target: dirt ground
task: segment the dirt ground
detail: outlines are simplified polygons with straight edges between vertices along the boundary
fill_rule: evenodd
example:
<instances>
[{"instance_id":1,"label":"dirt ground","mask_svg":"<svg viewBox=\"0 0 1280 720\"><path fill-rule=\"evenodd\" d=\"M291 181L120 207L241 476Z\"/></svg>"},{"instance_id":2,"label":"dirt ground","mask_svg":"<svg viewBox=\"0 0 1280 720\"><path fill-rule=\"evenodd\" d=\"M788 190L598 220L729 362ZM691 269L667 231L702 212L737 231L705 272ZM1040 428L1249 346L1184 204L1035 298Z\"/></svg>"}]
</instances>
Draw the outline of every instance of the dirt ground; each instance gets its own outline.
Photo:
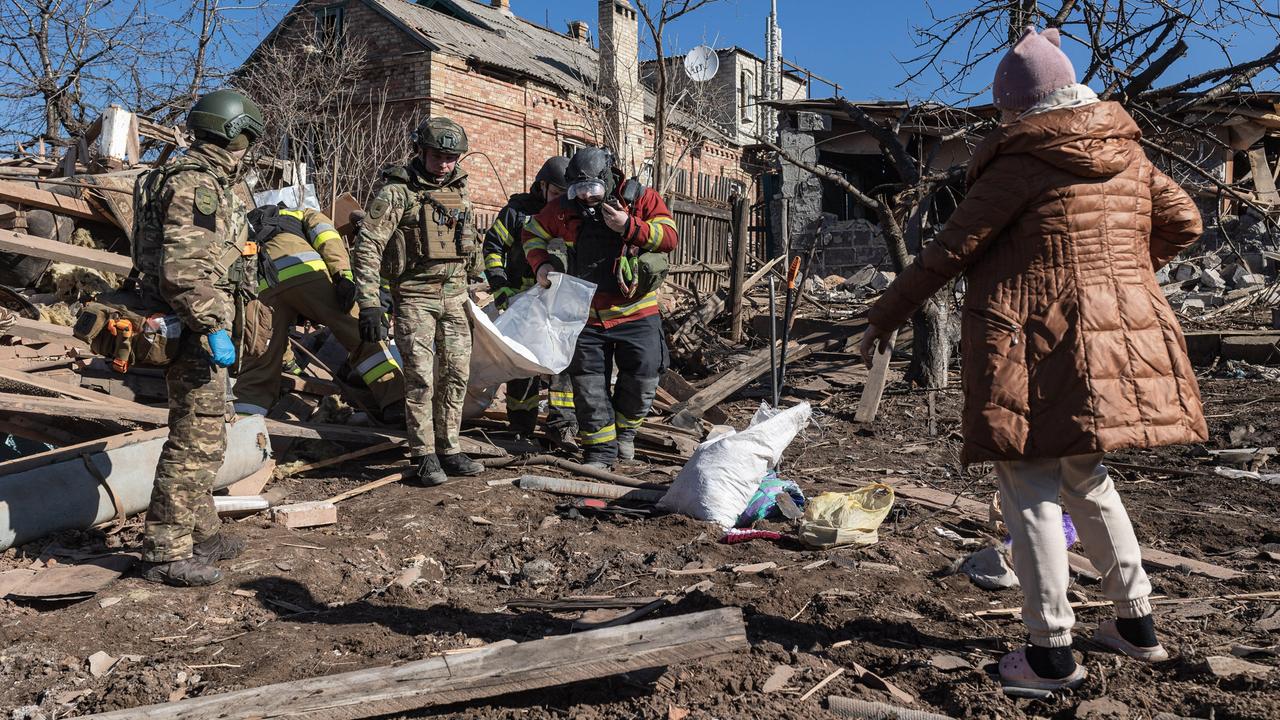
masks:
<instances>
[{"instance_id":1,"label":"dirt ground","mask_svg":"<svg viewBox=\"0 0 1280 720\"><path fill-rule=\"evenodd\" d=\"M423 711L411 717L628 719L680 717L683 708L690 718L828 718L827 695L901 702L855 678L855 662L918 699L913 707L962 718L1150 717L1159 712L1202 718L1280 718L1280 676L1274 651L1280 643L1280 599L1225 601L1216 596L1280 590L1280 488L1246 480L1115 471L1143 544L1244 571L1242 580L1216 581L1175 570L1152 571L1155 593L1173 598L1205 598L1157 607L1158 630L1174 658L1151 667L1101 651L1086 638L1109 611L1098 607L1079 611L1076 649L1091 674L1084 687L1047 701L1010 699L1002 695L991 664L1024 637L1017 619L969 617L973 611L1019 606L1019 590L985 591L946 568L969 552L936 532L942 527L985 541L983 524L900 500L873 547L817 552L789 540L720 545L715 527L678 516L637 519L575 519L558 515L556 497L487 481L515 478L520 472L494 470L431 490L394 484L341 503L337 526L290 532L255 516L226 527L250 540L246 555L227 564L227 580L211 589L167 589L128 575L91 600L60 606L0 604L0 719L66 717L400 662L508 638L523 641L569 632L576 616L508 609L515 598L579 595L653 596L690 590L658 617L730 605L744 608L752 648L738 656ZM939 436L929 437L925 396L892 384L873 433L856 431L852 421L857 391L834 384L816 405L813 425L789 450L780 473L812 494L880 481L925 483L986 502L995 490L987 467L958 468L958 393L940 394L937 406ZM1280 445L1280 383L1208 378L1202 382L1215 448ZM383 475L394 456L343 465L326 478L291 478L279 484L291 501L323 498ZM0 569L29 565L47 553L139 545L137 524L111 539L96 531L70 534L11 550L0 557ZM1218 678L1206 669L1205 656L1228 655L1243 645L1262 649L1247 659L1274 669L1266 676ZM1153 466L1205 469L1213 466L1196 447L1118 454L1117 460ZM100 678L89 673L85 659L97 651L129 656ZM422 578L405 588L392 582L421 556L427 557ZM765 694L761 688L780 665L796 671L782 689ZM673 469L628 465L626 473L667 481ZM769 560L779 567L756 575L734 574L730 567ZM744 425L757 401L739 400L730 405L736 425ZM1097 583L1076 583L1072 593L1080 601L1101 599ZM840 668L847 670L804 702L799 696Z\"/></svg>"}]
</instances>

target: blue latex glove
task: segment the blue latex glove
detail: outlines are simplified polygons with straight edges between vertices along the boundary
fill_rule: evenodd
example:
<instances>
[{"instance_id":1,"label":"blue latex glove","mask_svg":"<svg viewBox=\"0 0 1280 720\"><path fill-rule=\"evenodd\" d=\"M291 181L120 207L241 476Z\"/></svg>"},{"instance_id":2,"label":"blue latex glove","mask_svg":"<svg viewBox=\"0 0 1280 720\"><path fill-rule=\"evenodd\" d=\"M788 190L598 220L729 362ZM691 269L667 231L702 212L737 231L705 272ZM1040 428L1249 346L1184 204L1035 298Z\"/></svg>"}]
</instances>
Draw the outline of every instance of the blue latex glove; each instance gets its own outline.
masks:
<instances>
[{"instance_id":1,"label":"blue latex glove","mask_svg":"<svg viewBox=\"0 0 1280 720\"><path fill-rule=\"evenodd\" d=\"M229 367L235 363L236 353L234 345L227 331L220 329L207 335L211 354L211 359L214 364L220 367Z\"/></svg>"}]
</instances>

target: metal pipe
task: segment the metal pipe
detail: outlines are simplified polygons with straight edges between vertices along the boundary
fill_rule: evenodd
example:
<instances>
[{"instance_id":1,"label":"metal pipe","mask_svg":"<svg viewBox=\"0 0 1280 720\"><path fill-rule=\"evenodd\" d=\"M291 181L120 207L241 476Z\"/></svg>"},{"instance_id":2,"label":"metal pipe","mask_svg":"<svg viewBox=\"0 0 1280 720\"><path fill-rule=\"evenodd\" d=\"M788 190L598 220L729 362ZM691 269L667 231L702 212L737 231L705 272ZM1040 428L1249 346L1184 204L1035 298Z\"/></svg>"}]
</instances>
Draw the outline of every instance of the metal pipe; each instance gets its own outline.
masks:
<instances>
[{"instance_id":1,"label":"metal pipe","mask_svg":"<svg viewBox=\"0 0 1280 720\"><path fill-rule=\"evenodd\" d=\"M769 305L770 327L770 373L773 407L777 408L779 404L779 392L777 367L777 328L776 305L776 278L770 273L769 278Z\"/></svg>"},{"instance_id":2,"label":"metal pipe","mask_svg":"<svg viewBox=\"0 0 1280 720\"><path fill-rule=\"evenodd\" d=\"M535 455L526 457L487 458L479 460L486 468L499 468L515 466L543 466L556 467L582 476L600 480L604 482L635 488L656 489L665 489L664 485L644 482L606 470L592 467L551 455Z\"/></svg>"},{"instance_id":3,"label":"metal pipe","mask_svg":"<svg viewBox=\"0 0 1280 720\"><path fill-rule=\"evenodd\" d=\"M888 704L832 695L827 698L829 711L838 716L848 718L855 718L866 720L955 720L949 716L930 712L899 707Z\"/></svg>"},{"instance_id":4,"label":"metal pipe","mask_svg":"<svg viewBox=\"0 0 1280 720\"><path fill-rule=\"evenodd\" d=\"M144 433L137 441L108 447L103 452L86 449L84 455L63 453L66 457L50 464L37 464L35 456L18 471L0 476L0 551L64 530L89 528L116 518L116 499L127 516L144 511L149 505L158 460L166 438L164 433ZM214 489L225 487L260 470L270 457L268 434L264 417L251 415L227 426L227 449L214 483Z\"/></svg>"}]
</instances>

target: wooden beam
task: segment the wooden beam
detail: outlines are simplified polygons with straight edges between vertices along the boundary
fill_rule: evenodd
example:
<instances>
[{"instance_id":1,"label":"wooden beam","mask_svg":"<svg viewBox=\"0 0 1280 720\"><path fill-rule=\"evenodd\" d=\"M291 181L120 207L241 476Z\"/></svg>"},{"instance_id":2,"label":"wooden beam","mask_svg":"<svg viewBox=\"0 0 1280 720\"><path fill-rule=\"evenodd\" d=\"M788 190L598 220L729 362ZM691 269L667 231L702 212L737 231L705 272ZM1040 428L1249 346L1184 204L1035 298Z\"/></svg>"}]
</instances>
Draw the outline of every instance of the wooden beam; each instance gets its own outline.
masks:
<instances>
[{"instance_id":1,"label":"wooden beam","mask_svg":"<svg viewBox=\"0 0 1280 720\"><path fill-rule=\"evenodd\" d=\"M750 211L750 204L743 198L736 198L734 209L734 232L729 309L731 314L730 331L730 341L735 344L741 343L743 338L743 318L745 293L749 290L745 284L745 274L747 250L750 234L748 230Z\"/></svg>"},{"instance_id":2,"label":"wooden beam","mask_svg":"<svg viewBox=\"0 0 1280 720\"><path fill-rule=\"evenodd\" d=\"M42 209L79 218L101 222L110 221L84 200L57 194L46 190L7 180L0 180L0 201L32 208Z\"/></svg>"},{"instance_id":3,"label":"wooden beam","mask_svg":"<svg viewBox=\"0 0 1280 720\"><path fill-rule=\"evenodd\" d=\"M128 275L133 268L132 259L123 255L86 247L81 247L0 228L0 250L66 263L78 266L121 275Z\"/></svg>"},{"instance_id":4,"label":"wooden beam","mask_svg":"<svg viewBox=\"0 0 1280 720\"><path fill-rule=\"evenodd\" d=\"M856 422L867 424L875 420L888 376L889 368L897 332L894 331L883 348L877 350L866 382L864 386L854 418Z\"/></svg>"},{"instance_id":5,"label":"wooden beam","mask_svg":"<svg viewBox=\"0 0 1280 720\"><path fill-rule=\"evenodd\" d=\"M755 352L745 361L688 399L673 406L670 422L674 426L689 429L695 428L704 414L712 407L726 400L739 390L770 370L770 348L766 347ZM788 345L788 354L792 361L800 361L821 347L821 344L803 345L798 342L793 342Z\"/></svg>"},{"instance_id":6,"label":"wooden beam","mask_svg":"<svg viewBox=\"0 0 1280 720\"><path fill-rule=\"evenodd\" d=\"M109 402L113 403L119 401L108 395L40 377L33 374L0 366L0 378L17 384L35 388L48 392L56 393L70 398L99 403Z\"/></svg>"},{"instance_id":7,"label":"wooden beam","mask_svg":"<svg viewBox=\"0 0 1280 720\"><path fill-rule=\"evenodd\" d=\"M504 646L481 648L473 652L311 678L173 702L86 716L98 720L190 720L215 717L225 720L246 720L260 718L322 718L329 720L369 718L565 684L651 668L663 667L745 650L749 647L741 608L731 607Z\"/></svg>"},{"instance_id":8,"label":"wooden beam","mask_svg":"<svg viewBox=\"0 0 1280 720\"><path fill-rule=\"evenodd\" d=\"M80 349L88 350L88 345L73 336L72 328L36 320L32 320L22 317L15 317L14 323L0 334L40 342L57 343Z\"/></svg>"},{"instance_id":9,"label":"wooden beam","mask_svg":"<svg viewBox=\"0 0 1280 720\"><path fill-rule=\"evenodd\" d=\"M40 397L9 393L0 393L0 404L6 411L21 414L50 415L164 426L168 421L168 409L148 406L116 398L107 403ZM273 437L288 437L304 439L318 439L365 444L391 440L404 440L404 432L378 428L316 423L293 423L267 419L266 426ZM463 451L471 454L499 457L507 455L505 451L490 444L463 437L461 441Z\"/></svg>"},{"instance_id":10,"label":"wooden beam","mask_svg":"<svg viewBox=\"0 0 1280 720\"><path fill-rule=\"evenodd\" d=\"M669 209L674 213L682 213L701 216L726 221L732 221L732 216L731 211L725 209L705 206L678 199L673 199L669 204Z\"/></svg>"}]
</instances>

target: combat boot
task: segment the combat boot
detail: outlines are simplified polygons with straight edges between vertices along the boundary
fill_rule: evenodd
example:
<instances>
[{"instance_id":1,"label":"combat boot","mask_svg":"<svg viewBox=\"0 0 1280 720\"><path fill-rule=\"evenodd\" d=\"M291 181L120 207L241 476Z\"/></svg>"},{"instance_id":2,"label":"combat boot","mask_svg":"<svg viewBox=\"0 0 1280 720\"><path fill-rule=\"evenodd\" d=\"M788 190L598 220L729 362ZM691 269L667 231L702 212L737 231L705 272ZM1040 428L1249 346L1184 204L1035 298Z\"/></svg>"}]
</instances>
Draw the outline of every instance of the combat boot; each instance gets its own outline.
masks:
<instances>
[{"instance_id":1,"label":"combat boot","mask_svg":"<svg viewBox=\"0 0 1280 720\"><path fill-rule=\"evenodd\" d=\"M435 453L423 456L419 465L416 478L416 484L425 487L432 487L441 485L447 481L447 477Z\"/></svg>"},{"instance_id":2,"label":"combat boot","mask_svg":"<svg viewBox=\"0 0 1280 720\"><path fill-rule=\"evenodd\" d=\"M234 559L244 552L246 544L244 539L221 530L219 533L203 541L194 544L193 550L195 558L211 564L218 561Z\"/></svg>"},{"instance_id":3,"label":"combat boot","mask_svg":"<svg viewBox=\"0 0 1280 720\"><path fill-rule=\"evenodd\" d=\"M568 453L574 453L578 451L577 436L577 428L566 424L547 427L548 436L554 447L559 450Z\"/></svg>"},{"instance_id":4,"label":"combat boot","mask_svg":"<svg viewBox=\"0 0 1280 720\"><path fill-rule=\"evenodd\" d=\"M459 453L444 455L438 455L439 465L448 476L474 476L482 474L486 469L482 464L470 458L464 453Z\"/></svg>"},{"instance_id":5,"label":"combat boot","mask_svg":"<svg viewBox=\"0 0 1280 720\"><path fill-rule=\"evenodd\" d=\"M149 581L177 587L192 587L213 585L221 581L223 574L219 569L199 558L193 557L169 562L148 563L149 567L143 572L143 578Z\"/></svg>"}]
</instances>

